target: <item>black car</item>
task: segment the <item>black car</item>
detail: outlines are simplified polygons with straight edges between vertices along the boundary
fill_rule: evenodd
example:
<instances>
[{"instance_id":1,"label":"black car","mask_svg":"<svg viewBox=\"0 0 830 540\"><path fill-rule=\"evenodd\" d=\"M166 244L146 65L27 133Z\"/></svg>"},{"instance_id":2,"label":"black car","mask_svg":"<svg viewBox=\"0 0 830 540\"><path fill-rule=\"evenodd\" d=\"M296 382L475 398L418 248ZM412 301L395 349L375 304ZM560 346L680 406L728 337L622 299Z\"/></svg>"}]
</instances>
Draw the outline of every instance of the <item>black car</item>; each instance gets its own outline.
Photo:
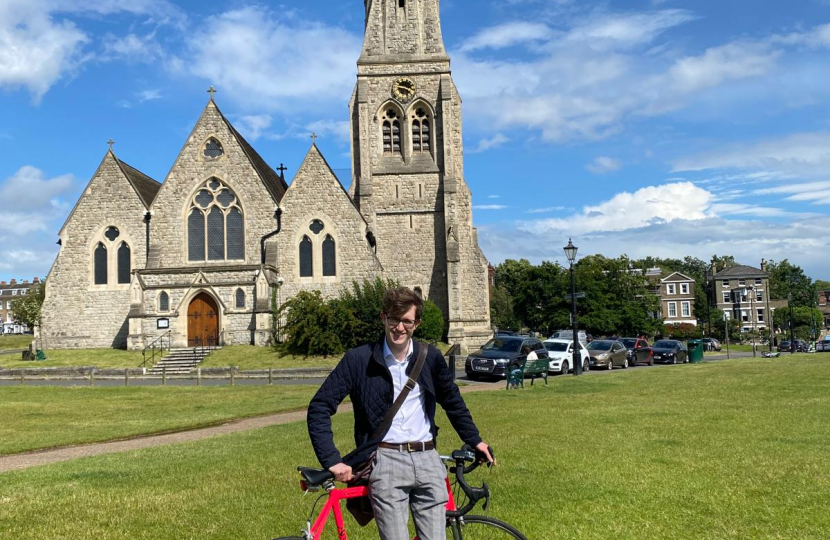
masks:
<instances>
[{"instance_id":1,"label":"black car","mask_svg":"<svg viewBox=\"0 0 830 540\"><path fill-rule=\"evenodd\" d=\"M803 340L797 339L793 341L795 341L795 352L809 352L809 344ZM791 344L790 340L782 340L779 344L778 348L779 352L791 352Z\"/></svg>"},{"instance_id":2,"label":"black car","mask_svg":"<svg viewBox=\"0 0 830 540\"><path fill-rule=\"evenodd\" d=\"M521 352L524 345L528 345L536 354L538 358L548 358L548 352L539 339L521 336L500 335L492 339L479 349L468 356L465 365L465 371L469 379L475 379L481 377L495 377L504 378L508 371L508 366L515 360L525 359L526 355Z\"/></svg>"},{"instance_id":3,"label":"black car","mask_svg":"<svg viewBox=\"0 0 830 540\"><path fill-rule=\"evenodd\" d=\"M645 339L639 338L628 338L624 337L617 339L627 348L627 357L631 366L635 366L639 363L644 363L649 365L653 365L652 350Z\"/></svg>"},{"instance_id":4,"label":"black car","mask_svg":"<svg viewBox=\"0 0 830 540\"><path fill-rule=\"evenodd\" d=\"M676 340L658 340L652 345L653 357L654 362L663 363L675 364L688 362L688 352L685 345L681 342Z\"/></svg>"}]
</instances>

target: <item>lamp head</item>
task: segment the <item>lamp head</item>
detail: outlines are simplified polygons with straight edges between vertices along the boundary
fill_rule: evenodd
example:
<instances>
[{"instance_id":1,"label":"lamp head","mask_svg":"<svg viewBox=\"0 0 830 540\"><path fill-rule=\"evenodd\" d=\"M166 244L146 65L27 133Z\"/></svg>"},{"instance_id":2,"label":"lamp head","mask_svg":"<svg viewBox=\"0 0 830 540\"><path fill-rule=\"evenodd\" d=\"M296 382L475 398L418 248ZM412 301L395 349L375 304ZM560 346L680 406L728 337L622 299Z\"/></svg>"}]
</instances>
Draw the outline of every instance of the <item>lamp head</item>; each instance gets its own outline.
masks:
<instances>
[{"instance_id":1,"label":"lamp head","mask_svg":"<svg viewBox=\"0 0 830 540\"><path fill-rule=\"evenodd\" d=\"M569 244L563 249L569 262L573 263L576 257L578 249L576 246L574 246L571 239L569 239Z\"/></svg>"}]
</instances>

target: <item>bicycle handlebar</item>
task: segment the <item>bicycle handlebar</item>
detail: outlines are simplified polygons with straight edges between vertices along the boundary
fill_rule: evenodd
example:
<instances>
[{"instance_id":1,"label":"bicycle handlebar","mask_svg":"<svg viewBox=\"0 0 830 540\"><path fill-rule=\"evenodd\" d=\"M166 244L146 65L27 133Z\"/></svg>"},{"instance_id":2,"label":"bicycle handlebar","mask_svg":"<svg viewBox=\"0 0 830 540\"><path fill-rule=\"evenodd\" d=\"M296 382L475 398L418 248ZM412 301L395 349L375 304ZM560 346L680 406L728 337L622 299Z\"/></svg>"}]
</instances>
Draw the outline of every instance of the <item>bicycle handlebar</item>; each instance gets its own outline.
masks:
<instances>
[{"instance_id":1,"label":"bicycle handlebar","mask_svg":"<svg viewBox=\"0 0 830 540\"><path fill-rule=\"evenodd\" d=\"M465 445L462 449L454 451L450 459L456 464L451 469L454 473L462 490L468 498L468 503L463 507L454 511L447 511L447 517L459 517L468 513L481 499L485 499L483 509L486 510L489 503L490 492L487 483L478 488L470 486L465 480L464 475L471 472L480 466L486 459L482 453ZM492 457L494 454L493 448L488 448ZM466 465L467 461L471 464ZM490 466L489 461L486 465Z\"/></svg>"}]
</instances>

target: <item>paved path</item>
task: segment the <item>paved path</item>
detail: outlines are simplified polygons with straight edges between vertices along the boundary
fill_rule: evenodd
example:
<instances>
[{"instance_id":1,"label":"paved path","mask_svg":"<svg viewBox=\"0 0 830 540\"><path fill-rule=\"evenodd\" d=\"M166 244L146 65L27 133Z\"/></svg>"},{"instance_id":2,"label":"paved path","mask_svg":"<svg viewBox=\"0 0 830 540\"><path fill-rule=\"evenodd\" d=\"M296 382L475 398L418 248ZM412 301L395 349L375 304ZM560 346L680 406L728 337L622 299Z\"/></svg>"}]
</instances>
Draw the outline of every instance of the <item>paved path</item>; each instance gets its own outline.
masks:
<instances>
[{"instance_id":1,"label":"paved path","mask_svg":"<svg viewBox=\"0 0 830 540\"><path fill-rule=\"evenodd\" d=\"M306 410L301 410L233 421L222 425L161 435L144 436L125 440L82 445L24 453L0 458L0 473L50 464L85 457L143 449L166 445L195 441L217 436L295 422L302 421L306 419ZM503 384L473 384L461 387L462 393L482 391L500 390L504 388ZM338 409L338 413L348 413L353 411L351 403L344 403Z\"/></svg>"}]
</instances>

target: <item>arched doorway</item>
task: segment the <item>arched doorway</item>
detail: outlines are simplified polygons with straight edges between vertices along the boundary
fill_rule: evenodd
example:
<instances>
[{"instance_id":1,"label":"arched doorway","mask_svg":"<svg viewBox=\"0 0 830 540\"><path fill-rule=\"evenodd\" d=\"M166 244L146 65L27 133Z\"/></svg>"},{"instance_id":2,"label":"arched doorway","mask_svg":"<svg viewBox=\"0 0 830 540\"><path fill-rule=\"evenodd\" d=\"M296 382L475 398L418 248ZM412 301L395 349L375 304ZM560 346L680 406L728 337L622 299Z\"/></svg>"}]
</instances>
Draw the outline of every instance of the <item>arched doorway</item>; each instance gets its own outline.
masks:
<instances>
[{"instance_id":1,"label":"arched doorway","mask_svg":"<svg viewBox=\"0 0 830 540\"><path fill-rule=\"evenodd\" d=\"M203 292L197 295L191 302L188 308L188 346L192 347L201 346L217 346L219 333L219 312L216 302L211 296Z\"/></svg>"}]
</instances>

